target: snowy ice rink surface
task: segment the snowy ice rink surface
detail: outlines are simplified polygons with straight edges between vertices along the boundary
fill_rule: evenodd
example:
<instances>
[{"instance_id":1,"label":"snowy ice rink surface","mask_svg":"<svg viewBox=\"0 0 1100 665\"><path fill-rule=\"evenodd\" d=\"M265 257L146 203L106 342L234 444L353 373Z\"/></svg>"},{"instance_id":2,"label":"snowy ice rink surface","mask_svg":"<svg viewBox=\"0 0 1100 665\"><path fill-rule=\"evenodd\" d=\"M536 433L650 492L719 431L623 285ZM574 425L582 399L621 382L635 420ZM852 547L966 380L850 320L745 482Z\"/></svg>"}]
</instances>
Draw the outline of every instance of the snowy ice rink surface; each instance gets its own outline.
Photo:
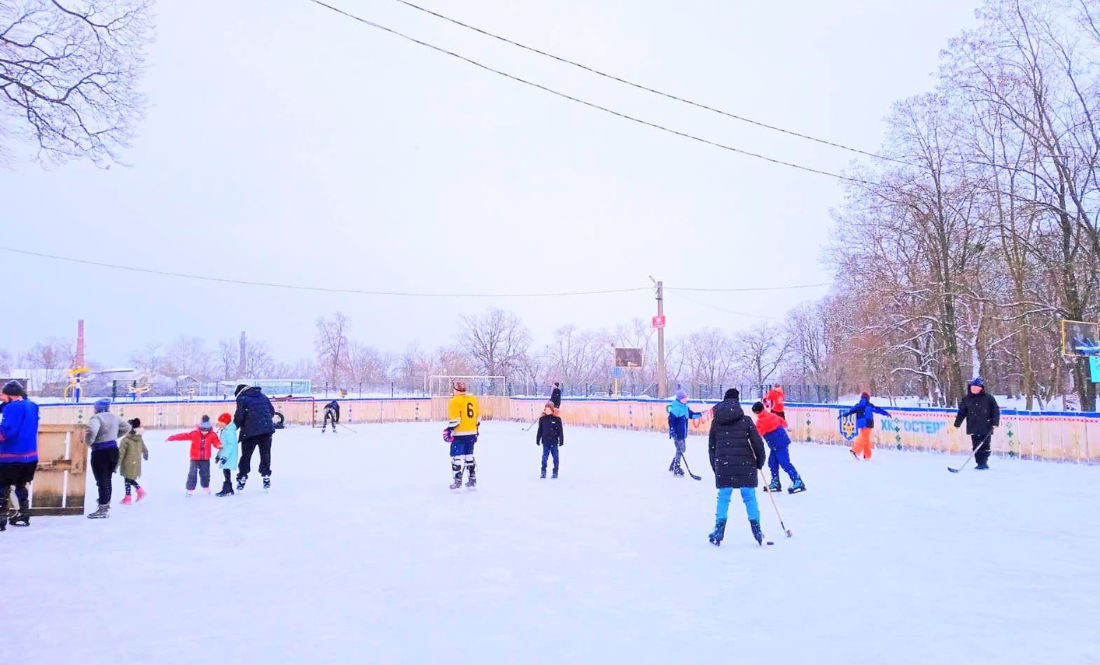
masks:
<instances>
[{"instance_id":1,"label":"snowy ice rink surface","mask_svg":"<svg viewBox=\"0 0 1100 665\"><path fill-rule=\"evenodd\" d=\"M339 664L693 663L920 664L1100 663L1100 468L994 459L989 473L948 474L963 458L879 451L871 463L856 463L843 448L797 445L791 453L810 491L777 497L794 539L783 538L767 495L760 493L765 531L775 547L757 548L737 503L722 548L710 546L715 492L702 437L689 440L688 459L703 482L672 478L667 470L674 446L660 434L568 428L560 480L538 480L540 450L519 423L486 423L478 449L480 487L476 493L449 493L449 460L438 423L364 426L334 436L303 428L276 434L273 491L264 495L256 476L244 494L224 499L183 496L188 446L164 443L165 431L145 434L152 453L141 481L151 496L134 507L119 506L120 481L110 519L36 518L31 528L0 533L0 584L4 598L0 662L26 664Z\"/></svg>"}]
</instances>

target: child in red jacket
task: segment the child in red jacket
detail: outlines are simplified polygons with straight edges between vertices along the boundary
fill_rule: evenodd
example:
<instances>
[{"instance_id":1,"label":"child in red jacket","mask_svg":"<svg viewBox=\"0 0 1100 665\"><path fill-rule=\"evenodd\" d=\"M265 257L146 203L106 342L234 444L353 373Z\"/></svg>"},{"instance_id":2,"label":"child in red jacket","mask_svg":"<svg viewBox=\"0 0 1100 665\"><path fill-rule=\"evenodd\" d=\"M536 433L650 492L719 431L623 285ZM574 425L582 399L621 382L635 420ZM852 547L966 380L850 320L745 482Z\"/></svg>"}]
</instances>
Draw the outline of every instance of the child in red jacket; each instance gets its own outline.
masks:
<instances>
[{"instance_id":1,"label":"child in red jacket","mask_svg":"<svg viewBox=\"0 0 1100 665\"><path fill-rule=\"evenodd\" d=\"M198 479L204 491L210 495L210 462L213 455L212 449L221 449L222 445L216 433L212 432L212 424L208 416L204 415L195 430L171 436L166 441L191 441L190 464L186 487L186 496L191 497L196 487L196 480Z\"/></svg>"}]
</instances>

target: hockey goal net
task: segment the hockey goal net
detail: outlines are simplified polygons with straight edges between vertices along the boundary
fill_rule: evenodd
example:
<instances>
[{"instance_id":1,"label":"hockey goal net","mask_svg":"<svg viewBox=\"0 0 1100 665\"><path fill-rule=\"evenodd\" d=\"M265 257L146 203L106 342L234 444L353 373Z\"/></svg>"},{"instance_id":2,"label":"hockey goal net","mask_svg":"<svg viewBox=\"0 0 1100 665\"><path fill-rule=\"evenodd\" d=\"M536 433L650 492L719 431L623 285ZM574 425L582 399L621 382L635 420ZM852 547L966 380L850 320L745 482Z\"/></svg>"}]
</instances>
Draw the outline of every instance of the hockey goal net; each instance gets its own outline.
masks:
<instances>
[{"instance_id":1,"label":"hockey goal net","mask_svg":"<svg viewBox=\"0 0 1100 665\"><path fill-rule=\"evenodd\" d=\"M448 396L453 395L453 385L460 381L466 384L468 393L475 396L506 396L507 392L505 377L501 376L472 375L468 376L452 375L435 375L430 377L429 390L429 395L433 397Z\"/></svg>"},{"instance_id":2,"label":"hockey goal net","mask_svg":"<svg viewBox=\"0 0 1100 665\"><path fill-rule=\"evenodd\" d=\"M276 413L275 421L278 426L281 418L283 426L292 426L290 425L316 427L317 417L317 407L316 400L313 396L303 397L289 396L285 397L270 397Z\"/></svg>"}]
</instances>

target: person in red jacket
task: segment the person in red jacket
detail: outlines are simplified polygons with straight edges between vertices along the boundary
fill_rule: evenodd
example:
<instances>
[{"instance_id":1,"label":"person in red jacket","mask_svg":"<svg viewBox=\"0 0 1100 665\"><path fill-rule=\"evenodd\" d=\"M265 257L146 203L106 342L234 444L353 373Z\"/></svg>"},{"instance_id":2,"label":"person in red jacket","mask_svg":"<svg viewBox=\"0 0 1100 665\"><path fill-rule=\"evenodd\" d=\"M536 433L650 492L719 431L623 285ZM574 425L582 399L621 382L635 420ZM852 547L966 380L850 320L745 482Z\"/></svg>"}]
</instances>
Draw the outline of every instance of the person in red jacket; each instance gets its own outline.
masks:
<instances>
[{"instance_id":1,"label":"person in red jacket","mask_svg":"<svg viewBox=\"0 0 1100 665\"><path fill-rule=\"evenodd\" d=\"M776 383L764 396L762 401L765 407L774 414L786 421L784 404L785 394L781 384Z\"/></svg>"},{"instance_id":2,"label":"person in red jacket","mask_svg":"<svg viewBox=\"0 0 1100 665\"><path fill-rule=\"evenodd\" d=\"M191 441L190 466L187 478L186 490L186 496L191 497L196 487L197 479L206 493L210 495L210 462L213 455L213 449L221 450L222 446L217 434L213 432L211 422L208 416L204 415L195 430L168 437L167 441Z\"/></svg>"}]
</instances>

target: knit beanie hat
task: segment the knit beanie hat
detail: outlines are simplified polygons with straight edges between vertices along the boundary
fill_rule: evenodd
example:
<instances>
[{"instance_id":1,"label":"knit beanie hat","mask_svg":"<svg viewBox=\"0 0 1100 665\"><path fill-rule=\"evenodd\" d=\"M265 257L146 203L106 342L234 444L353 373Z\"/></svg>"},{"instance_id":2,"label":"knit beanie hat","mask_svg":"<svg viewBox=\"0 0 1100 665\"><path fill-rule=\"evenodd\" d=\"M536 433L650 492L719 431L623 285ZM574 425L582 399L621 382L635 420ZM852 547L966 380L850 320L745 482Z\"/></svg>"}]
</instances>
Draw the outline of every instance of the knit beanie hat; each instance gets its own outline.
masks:
<instances>
[{"instance_id":1,"label":"knit beanie hat","mask_svg":"<svg viewBox=\"0 0 1100 665\"><path fill-rule=\"evenodd\" d=\"M237 385L234 392L235 397L240 395L248 386L242 383Z\"/></svg>"},{"instance_id":2,"label":"knit beanie hat","mask_svg":"<svg viewBox=\"0 0 1100 665\"><path fill-rule=\"evenodd\" d=\"M218 418L218 422L224 424L222 425L227 425L231 423L233 419L231 415L227 413L222 413Z\"/></svg>"},{"instance_id":3,"label":"knit beanie hat","mask_svg":"<svg viewBox=\"0 0 1100 665\"><path fill-rule=\"evenodd\" d=\"M980 377L976 377L968 384L972 387L975 386L984 388L984 380Z\"/></svg>"},{"instance_id":4,"label":"knit beanie hat","mask_svg":"<svg viewBox=\"0 0 1100 665\"><path fill-rule=\"evenodd\" d=\"M27 397L21 384L17 381L11 380L4 385L2 389L2 394L13 397Z\"/></svg>"},{"instance_id":5,"label":"knit beanie hat","mask_svg":"<svg viewBox=\"0 0 1100 665\"><path fill-rule=\"evenodd\" d=\"M128 421L131 428L135 430L141 428L142 426L140 419L136 418Z\"/></svg>"},{"instance_id":6,"label":"knit beanie hat","mask_svg":"<svg viewBox=\"0 0 1100 665\"><path fill-rule=\"evenodd\" d=\"M111 400L108 398L104 398L97 400L94 404L94 413L100 413L109 411L111 404Z\"/></svg>"},{"instance_id":7,"label":"knit beanie hat","mask_svg":"<svg viewBox=\"0 0 1100 665\"><path fill-rule=\"evenodd\" d=\"M200 430L209 430L213 427L208 415L203 415L200 422L198 426Z\"/></svg>"},{"instance_id":8,"label":"knit beanie hat","mask_svg":"<svg viewBox=\"0 0 1100 665\"><path fill-rule=\"evenodd\" d=\"M752 405L751 409L754 414L758 414L762 413L765 409L764 404L758 401Z\"/></svg>"},{"instance_id":9,"label":"knit beanie hat","mask_svg":"<svg viewBox=\"0 0 1100 665\"><path fill-rule=\"evenodd\" d=\"M870 399L871 395L868 391L864 391L861 393L861 397L866 399Z\"/></svg>"},{"instance_id":10,"label":"knit beanie hat","mask_svg":"<svg viewBox=\"0 0 1100 665\"><path fill-rule=\"evenodd\" d=\"M740 400L740 396L739 389L731 388L725 391L724 398L726 400Z\"/></svg>"},{"instance_id":11,"label":"knit beanie hat","mask_svg":"<svg viewBox=\"0 0 1100 665\"><path fill-rule=\"evenodd\" d=\"M680 401L684 400L688 397L687 396L686 392L681 389L676 391L675 396L676 400L680 400Z\"/></svg>"}]
</instances>

